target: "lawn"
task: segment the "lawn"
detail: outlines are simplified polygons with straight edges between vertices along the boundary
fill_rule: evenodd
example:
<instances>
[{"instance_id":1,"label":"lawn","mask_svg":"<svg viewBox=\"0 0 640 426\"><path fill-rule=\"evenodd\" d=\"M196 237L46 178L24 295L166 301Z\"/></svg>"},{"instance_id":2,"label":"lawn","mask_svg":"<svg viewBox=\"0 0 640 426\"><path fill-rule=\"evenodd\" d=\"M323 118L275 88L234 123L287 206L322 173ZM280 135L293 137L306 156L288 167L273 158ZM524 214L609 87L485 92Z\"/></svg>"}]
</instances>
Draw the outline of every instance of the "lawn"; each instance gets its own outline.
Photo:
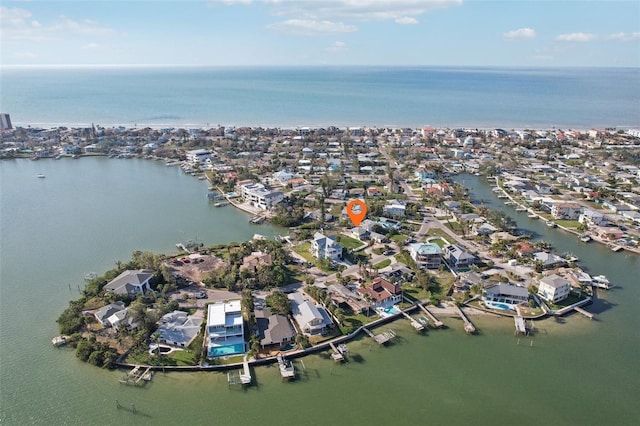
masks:
<instances>
[{"instance_id":1,"label":"lawn","mask_svg":"<svg viewBox=\"0 0 640 426\"><path fill-rule=\"evenodd\" d=\"M183 365L188 366L192 365L196 365L195 356L193 352L186 350L180 351L175 351L167 355L168 358L175 360L178 366Z\"/></svg>"},{"instance_id":2,"label":"lawn","mask_svg":"<svg viewBox=\"0 0 640 426\"><path fill-rule=\"evenodd\" d=\"M449 239L450 241L451 237L445 232L440 229L436 228L431 228L433 229L430 229L426 236L429 237L440 237L448 241Z\"/></svg>"},{"instance_id":3,"label":"lawn","mask_svg":"<svg viewBox=\"0 0 640 426\"><path fill-rule=\"evenodd\" d=\"M432 239L428 242L438 245L441 248L447 245L447 242L441 238L434 238L436 239Z\"/></svg>"},{"instance_id":4,"label":"lawn","mask_svg":"<svg viewBox=\"0 0 640 426\"><path fill-rule=\"evenodd\" d=\"M398 234L391 236L390 239L398 244L402 245L408 238L406 235L401 234Z\"/></svg>"},{"instance_id":5,"label":"lawn","mask_svg":"<svg viewBox=\"0 0 640 426\"><path fill-rule=\"evenodd\" d=\"M581 225L579 224L581 223L576 220L556 220L555 222L560 226L568 228L576 228Z\"/></svg>"},{"instance_id":6,"label":"lawn","mask_svg":"<svg viewBox=\"0 0 640 426\"><path fill-rule=\"evenodd\" d=\"M364 244L363 242L357 239L349 237L343 234L338 234L337 237L337 242L345 248L345 249L350 250L360 247Z\"/></svg>"},{"instance_id":7,"label":"lawn","mask_svg":"<svg viewBox=\"0 0 640 426\"><path fill-rule=\"evenodd\" d=\"M315 259L310 252L311 244L310 242L305 242L293 248L293 251L305 258L308 261L314 263Z\"/></svg>"},{"instance_id":8,"label":"lawn","mask_svg":"<svg viewBox=\"0 0 640 426\"><path fill-rule=\"evenodd\" d=\"M391 263L391 259L386 259L372 266L376 269L381 269L386 267L390 265Z\"/></svg>"}]
</instances>

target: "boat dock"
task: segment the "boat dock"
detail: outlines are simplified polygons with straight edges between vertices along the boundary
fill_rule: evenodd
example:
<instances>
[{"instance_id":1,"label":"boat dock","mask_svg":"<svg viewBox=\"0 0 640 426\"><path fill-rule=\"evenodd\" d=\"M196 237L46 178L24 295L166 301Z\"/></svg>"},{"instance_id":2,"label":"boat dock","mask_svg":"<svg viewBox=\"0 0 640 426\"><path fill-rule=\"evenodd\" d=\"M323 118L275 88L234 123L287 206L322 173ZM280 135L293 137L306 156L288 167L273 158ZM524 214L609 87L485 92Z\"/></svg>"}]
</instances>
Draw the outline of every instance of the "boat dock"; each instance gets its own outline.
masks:
<instances>
[{"instance_id":1,"label":"boat dock","mask_svg":"<svg viewBox=\"0 0 640 426\"><path fill-rule=\"evenodd\" d=\"M284 356L280 353L277 356L277 360L281 376L283 380L291 380L295 378L295 368L292 362L288 360L286 360Z\"/></svg>"},{"instance_id":2,"label":"boat dock","mask_svg":"<svg viewBox=\"0 0 640 426\"><path fill-rule=\"evenodd\" d=\"M616 252L618 252L624 250L623 246L615 245L610 247L611 251Z\"/></svg>"},{"instance_id":3,"label":"boat dock","mask_svg":"<svg viewBox=\"0 0 640 426\"><path fill-rule=\"evenodd\" d=\"M331 342L329 344L333 352L332 352L331 356L334 361L339 362L343 361L346 359L344 355L342 350L338 349L334 344L335 343Z\"/></svg>"},{"instance_id":4,"label":"boat dock","mask_svg":"<svg viewBox=\"0 0 640 426\"><path fill-rule=\"evenodd\" d=\"M574 309L575 311L580 313L586 317L590 319L593 319L594 315L591 313L581 308L576 306Z\"/></svg>"},{"instance_id":5,"label":"boat dock","mask_svg":"<svg viewBox=\"0 0 640 426\"><path fill-rule=\"evenodd\" d=\"M436 328L441 328L444 324L444 323L438 320L424 305L420 304L418 304L419 307L427 316L433 323Z\"/></svg>"},{"instance_id":6,"label":"boat dock","mask_svg":"<svg viewBox=\"0 0 640 426\"><path fill-rule=\"evenodd\" d=\"M122 384L138 386L140 384L151 380L152 376L151 367L150 366L143 370L142 366L135 366L132 370L123 377L119 382Z\"/></svg>"},{"instance_id":7,"label":"boat dock","mask_svg":"<svg viewBox=\"0 0 640 426\"><path fill-rule=\"evenodd\" d=\"M241 384L246 385L250 384L252 380L247 355L246 353L243 359L243 373L240 374L240 378Z\"/></svg>"},{"instance_id":8,"label":"boat dock","mask_svg":"<svg viewBox=\"0 0 640 426\"><path fill-rule=\"evenodd\" d=\"M375 334L369 330L365 327L361 329L372 338L379 344L381 345L385 344L391 340L396 336L396 334L393 330L389 330L380 334Z\"/></svg>"},{"instance_id":9,"label":"boat dock","mask_svg":"<svg viewBox=\"0 0 640 426\"><path fill-rule=\"evenodd\" d=\"M464 329L467 334L472 334L476 332L476 329L472 322L468 319L462 310L459 306L455 305L457 311L462 320L464 321L465 325Z\"/></svg>"},{"instance_id":10,"label":"boat dock","mask_svg":"<svg viewBox=\"0 0 640 426\"><path fill-rule=\"evenodd\" d=\"M528 330L526 324L526 323L523 317L519 315L514 316L515 332L517 334L528 334Z\"/></svg>"},{"instance_id":11,"label":"boat dock","mask_svg":"<svg viewBox=\"0 0 640 426\"><path fill-rule=\"evenodd\" d=\"M410 321L410 322L413 328L417 330L417 331L421 331L424 330L425 326L421 323L417 321L412 317L410 315L403 311L400 312Z\"/></svg>"},{"instance_id":12,"label":"boat dock","mask_svg":"<svg viewBox=\"0 0 640 426\"><path fill-rule=\"evenodd\" d=\"M68 336L64 335L60 335L62 336L57 336L52 339L52 343L54 347L59 347L65 345L67 342Z\"/></svg>"},{"instance_id":13,"label":"boat dock","mask_svg":"<svg viewBox=\"0 0 640 426\"><path fill-rule=\"evenodd\" d=\"M266 220L266 216L258 215L256 215L249 219L249 223L254 224L260 224Z\"/></svg>"}]
</instances>

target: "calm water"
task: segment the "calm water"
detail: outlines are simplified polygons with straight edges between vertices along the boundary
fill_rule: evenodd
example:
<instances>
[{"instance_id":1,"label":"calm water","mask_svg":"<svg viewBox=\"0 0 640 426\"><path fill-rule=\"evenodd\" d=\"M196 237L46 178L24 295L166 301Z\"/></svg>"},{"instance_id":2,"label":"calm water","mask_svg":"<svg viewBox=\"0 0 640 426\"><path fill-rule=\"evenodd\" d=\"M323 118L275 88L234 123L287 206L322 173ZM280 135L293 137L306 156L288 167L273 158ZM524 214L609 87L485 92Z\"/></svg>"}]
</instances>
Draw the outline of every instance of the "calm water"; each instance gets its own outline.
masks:
<instances>
[{"instance_id":1,"label":"calm water","mask_svg":"<svg viewBox=\"0 0 640 426\"><path fill-rule=\"evenodd\" d=\"M197 424L326 424L328 420L338 424L501 424L517 422L521 424L632 424L640 414L636 400L640 390L638 322L637 317L639 259L578 242L543 226L539 231L542 237L579 255L594 272L606 274L619 288L602 294L603 300L591 308L599 319L590 321L578 315L538 323L539 333L517 345L510 320L474 319L481 335L465 336L460 320L444 319L449 328L418 337L405 320L390 325L401 337L389 348L379 348L364 338L349 344L353 356L350 364L339 366L323 354L304 358L305 372L296 383L281 383L276 367L256 369L257 385L245 390L228 389L224 373L157 374L147 388L131 388L117 384L122 372L104 371L77 361L70 349L52 349L49 339L57 333L55 319L77 292L67 288L82 283L82 276L88 271L103 271L136 249L171 251L177 241L195 237L209 244L249 238L256 232L272 235L279 231L265 226L248 226L246 215L231 208L214 208L205 200L206 184L154 161L84 158L77 160L8 161L0 163L1 246L0 269L0 423L8 425L44 424L48 425ZM487 202L494 200L487 184L472 176L464 181ZM139 414L116 409L115 400L128 407L134 404ZM36 173L46 173L46 179L36 179Z\"/></svg>"},{"instance_id":2,"label":"calm water","mask_svg":"<svg viewBox=\"0 0 640 426\"><path fill-rule=\"evenodd\" d=\"M2 105L3 112L10 113L15 124L49 127L55 124L148 125L212 126L216 124L289 127L302 126L449 126L522 128L640 126L640 71L636 68L593 69L589 68L446 68L442 67L250 68L187 68L0 69Z\"/></svg>"}]
</instances>

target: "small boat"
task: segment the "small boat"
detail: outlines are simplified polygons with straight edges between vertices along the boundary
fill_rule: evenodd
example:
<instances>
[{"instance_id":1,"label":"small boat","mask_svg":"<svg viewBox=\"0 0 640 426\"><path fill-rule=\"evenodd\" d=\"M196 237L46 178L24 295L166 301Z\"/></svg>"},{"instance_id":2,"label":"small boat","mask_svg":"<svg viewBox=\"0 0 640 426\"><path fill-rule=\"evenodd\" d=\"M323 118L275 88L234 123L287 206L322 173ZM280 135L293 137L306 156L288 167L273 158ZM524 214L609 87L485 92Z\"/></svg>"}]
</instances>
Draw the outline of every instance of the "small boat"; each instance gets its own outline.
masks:
<instances>
[{"instance_id":1,"label":"small boat","mask_svg":"<svg viewBox=\"0 0 640 426\"><path fill-rule=\"evenodd\" d=\"M612 286L609 281L605 275L598 275L592 277L592 285L596 287L606 289L610 289Z\"/></svg>"},{"instance_id":2,"label":"small boat","mask_svg":"<svg viewBox=\"0 0 640 426\"><path fill-rule=\"evenodd\" d=\"M95 272L89 272L84 276L84 280L88 282L93 280L97 278L98 274Z\"/></svg>"},{"instance_id":3,"label":"small boat","mask_svg":"<svg viewBox=\"0 0 640 426\"><path fill-rule=\"evenodd\" d=\"M580 236L580 241L584 242L586 243L591 241L592 239L590 235L582 235L584 236Z\"/></svg>"},{"instance_id":4,"label":"small boat","mask_svg":"<svg viewBox=\"0 0 640 426\"><path fill-rule=\"evenodd\" d=\"M557 225L555 222L549 220L545 222L548 227L554 228L558 226Z\"/></svg>"},{"instance_id":5,"label":"small boat","mask_svg":"<svg viewBox=\"0 0 640 426\"><path fill-rule=\"evenodd\" d=\"M520 207L516 207L515 210L517 212L526 212L526 208L521 206Z\"/></svg>"},{"instance_id":6,"label":"small boat","mask_svg":"<svg viewBox=\"0 0 640 426\"><path fill-rule=\"evenodd\" d=\"M36 177L39 178L45 178L45 175L41 173L39 174L37 174Z\"/></svg>"},{"instance_id":7,"label":"small boat","mask_svg":"<svg viewBox=\"0 0 640 426\"><path fill-rule=\"evenodd\" d=\"M57 336L52 339L52 343L54 347L58 347L63 346L67 343L68 336L62 335L61 336Z\"/></svg>"},{"instance_id":8,"label":"small boat","mask_svg":"<svg viewBox=\"0 0 640 426\"><path fill-rule=\"evenodd\" d=\"M527 216L528 218L533 219L537 219L538 217L538 215L534 213L529 213Z\"/></svg>"}]
</instances>

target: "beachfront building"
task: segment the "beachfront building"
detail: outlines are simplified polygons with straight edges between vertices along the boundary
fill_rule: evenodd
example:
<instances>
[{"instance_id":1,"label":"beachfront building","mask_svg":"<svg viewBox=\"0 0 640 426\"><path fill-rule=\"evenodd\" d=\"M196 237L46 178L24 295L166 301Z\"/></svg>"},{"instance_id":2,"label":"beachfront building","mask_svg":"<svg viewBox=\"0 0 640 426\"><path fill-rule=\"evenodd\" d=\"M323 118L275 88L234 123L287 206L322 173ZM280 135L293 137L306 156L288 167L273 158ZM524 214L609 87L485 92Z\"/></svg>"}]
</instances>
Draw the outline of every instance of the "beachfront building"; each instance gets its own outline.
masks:
<instances>
[{"instance_id":1,"label":"beachfront building","mask_svg":"<svg viewBox=\"0 0 640 426\"><path fill-rule=\"evenodd\" d=\"M208 313L206 329L207 333L207 353L210 358L233 355L243 354L246 350L246 345L244 339L244 326L240 300L232 300L227 302L215 303L208 305Z\"/></svg>"},{"instance_id":2,"label":"beachfront building","mask_svg":"<svg viewBox=\"0 0 640 426\"><path fill-rule=\"evenodd\" d=\"M570 290L570 282L566 279L556 274L552 274L541 279L539 283L538 291L538 295L545 299L547 302L556 303L563 300L568 297Z\"/></svg>"},{"instance_id":3,"label":"beachfront building","mask_svg":"<svg viewBox=\"0 0 640 426\"><path fill-rule=\"evenodd\" d=\"M273 314L269 308L255 310L256 325L258 330L258 335L260 342L262 348L273 346L278 348L282 347L295 340L296 332L286 315L278 314Z\"/></svg>"},{"instance_id":4,"label":"beachfront building","mask_svg":"<svg viewBox=\"0 0 640 426\"><path fill-rule=\"evenodd\" d=\"M392 283L389 281L381 277L376 277L370 285L358 288L357 290L365 299L369 299L373 308L385 308L400 302L402 298L402 291L400 285Z\"/></svg>"},{"instance_id":5,"label":"beachfront building","mask_svg":"<svg viewBox=\"0 0 640 426\"><path fill-rule=\"evenodd\" d=\"M409 251L412 258L418 267L430 269L438 269L441 263L441 257L442 251L438 245L434 243L414 243L409 245Z\"/></svg>"},{"instance_id":6,"label":"beachfront building","mask_svg":"<svg viewBox=\"0 0 640 426\"><path fill-rule=\"evenodd\" d=\"M318 259L325 259L333 261L338 261L342 259L343 251L343 247L336 242L335 236L326 236L322 233L316 232L311 244L311 254Z\"/></svg>"},{"instance_id":7,"label":"beachfront building","mask_svg":"<svg viewBox=\"0 0 640 426\"><path fill-rule=\"evenodd\" d=\"M510 310L514 310L517 305L523 304L528 301L529 295L527 288L508 284L499 284L494 286L484 289L482 299L486 307L494 309Z\"/></svg>"},{"instance_id":8,"label":"beachfront building","mask_svg":"<svg viewBox=\"0 0 640 426\"><path fill-rule=\"evenodd\" d=\"M293 317L303 334L308 335L312 335L325 334L328 328L332 323L326 311L320 306L315 305L310 301L304 299L301 293L296 292L287 295L291 302L291 311Z\"/></svg>"},{"instance_id":9,"label":"beachfront building","mask_svg":"<svg viewBox=\"0 0 640 426\"><path fill-rule=\"evenodd\" d=\"M211 158L211 153L209 150L201 149L197 149L195 150L191 150L187 152L186 157L187 161L191 163L203 163Z\"/></svg>"},{"instance_id":10,"label":"beachfront building","mask_svg":"<svg viewBox=\"0 0 640 426\"><path fill-rule=\"evenodd\" d=\"M198 334L200 330L203 318L190 315L183 311L175 311L165 314L158 323L159 326L155 332L159 334L158 342L171 346L182 348L188 347Z\"/></svg>"},{"instance_id":11,"label":"beachfront building","mask_svg":"<svg viewBox=\"0 0 640 426\"><path fill-rule=\"evenodd\" d=\"M111 281L105 286L105 291L109 291L118 294L132 296L136 296L150 290L149 282L153 276L153 271L149 270L141 269L139 270L127 270L123 272Z\"/></svg>"},{"instance_id":12,"label":"beachfront building","mask_svg":"<svg viewBox=\"0 0 640 426\"><path fill-rule=\"evenodd\" d=\"M457 269L461 268L465 268L469 267L475 263L475 256L469 253L459 246L455 244L449 244L442 248L442 256L452 267Z\"/></svg>"},{"instance_id":13,"label":"beachfront building","mask_svg":"<svg viewBox=\"0 0 640 426\"><path fill-rule=\"evenodd\" d=\"M271 207L284 199L284 194L280 191L267 189L263 184L257 183L247 183L240 186L242 195L247 203L264 210L270 209Z\"/></svg>"}]
</instances>

